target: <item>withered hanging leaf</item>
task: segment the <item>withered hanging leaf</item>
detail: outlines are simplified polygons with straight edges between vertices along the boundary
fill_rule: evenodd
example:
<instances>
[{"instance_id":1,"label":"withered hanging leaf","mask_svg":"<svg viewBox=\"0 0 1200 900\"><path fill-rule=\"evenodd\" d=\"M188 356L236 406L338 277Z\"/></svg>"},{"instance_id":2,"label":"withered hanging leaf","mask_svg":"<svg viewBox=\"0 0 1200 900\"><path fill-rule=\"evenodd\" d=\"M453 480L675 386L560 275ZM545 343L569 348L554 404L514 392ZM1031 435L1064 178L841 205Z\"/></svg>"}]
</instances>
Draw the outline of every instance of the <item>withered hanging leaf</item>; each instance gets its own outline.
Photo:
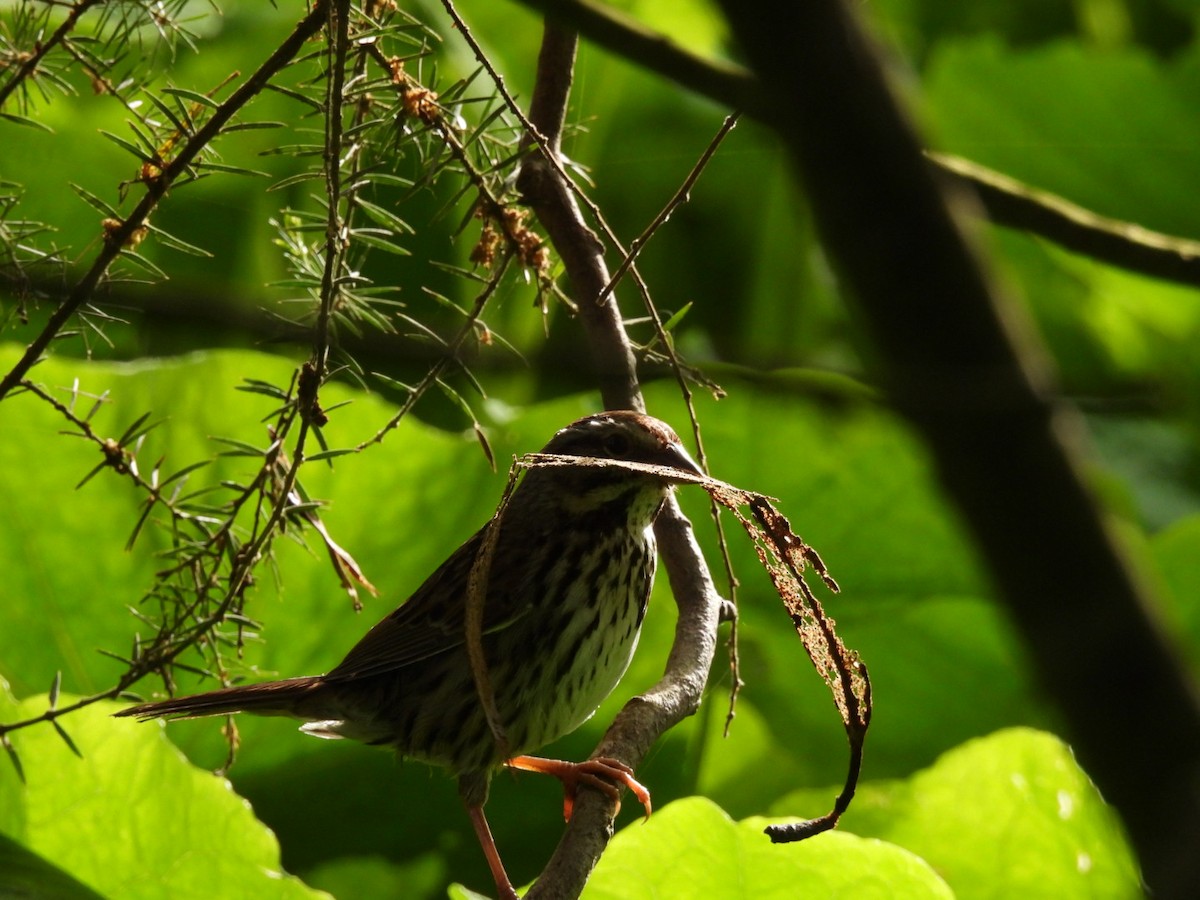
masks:
<instances>
[{"instance_id":1,"label":"withered hanging leaf","mask_svg":"<svg viewBox=\"0 0 1200 900\"><path fill-rule=\"evenodd\" d=\"M341 584L351 598L355 611L361 611L362 607L355 584L363 587L373 596L377 596L378 592L374 585L369 581L354 558L332 539L322 521L314 511L308 510L303 515L320 536L326 547L333 567L337 573Z\"/></svg>"},{"instance_id":2,"label":"withered hanging leaf","mask_svg":"<svg viewBox=\"0 0 1200 900\"><path fill-rule=\"evenodd\" d=\"M308 500L299 482L295 481L287 496L287 513L291 520L301 519L316 531L326 548L333 568L337 574L340 583L351 599L354 610L359 613L363 608L356 586L364 587L372 596L377 596L378 592L374 585L369 581L352 555L335 542L317 512L320 504ZM281 448L276 457L273 475L278 489L282 490L286 483L290 461Z\"/></svg>"},{"instance_id":3,"label":"withered hanging leaf","mask_svg":"<svg viewBox=\"0 0 1200 900\"><path fill-rule=\"evenodd\" d=\"M704 488L716 502L728 509L745 529L788 614L815 669L829 687L843 722L850 748L850 759L846 781L829 814L793 825L770 826L765 831L774 843L797 841L833 828L853 798L861 767L863 747L872 712L871 686L867 669L855 651L848 650L836 634L834 621L828 617L803 576L804 570L810 567L831 591L839 590L816 551L792 531L789 521L775 507L770 498L709 477L694 475L667 467L623 461L534 453L518 459L513 469L547 466L616 467L654 475L675 484L696 484Z\"/></svg>"}]
</instances>

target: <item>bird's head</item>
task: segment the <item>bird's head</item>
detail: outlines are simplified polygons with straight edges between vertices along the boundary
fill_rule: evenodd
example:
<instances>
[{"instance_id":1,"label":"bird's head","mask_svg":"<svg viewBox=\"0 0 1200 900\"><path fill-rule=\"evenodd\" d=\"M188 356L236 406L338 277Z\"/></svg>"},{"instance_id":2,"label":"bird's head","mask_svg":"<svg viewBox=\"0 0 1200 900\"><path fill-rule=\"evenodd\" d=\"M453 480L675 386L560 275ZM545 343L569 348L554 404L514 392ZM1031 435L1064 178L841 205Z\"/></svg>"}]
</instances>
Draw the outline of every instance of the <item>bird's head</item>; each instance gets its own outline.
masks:
<instances>
[{"instance_id":1,"label":"bird's head","mask_svg":"<svg viewBox=\"0 0 1200 900\"><path fill-rule=\"evenodd\" d=\"M600 413L579 419L557 432L541 452L547 454L656 465L691 475L703 474L671 427L656 418L633 411L619 410ZM672 481L669 476L612 467L606 468L588 467L542 468L530 473L530 477L554 479L562 486L561 500L580 513L616 502L625 497L638 508L648 510L651 519L669 492Z\"/></svg>"}]
</instances>

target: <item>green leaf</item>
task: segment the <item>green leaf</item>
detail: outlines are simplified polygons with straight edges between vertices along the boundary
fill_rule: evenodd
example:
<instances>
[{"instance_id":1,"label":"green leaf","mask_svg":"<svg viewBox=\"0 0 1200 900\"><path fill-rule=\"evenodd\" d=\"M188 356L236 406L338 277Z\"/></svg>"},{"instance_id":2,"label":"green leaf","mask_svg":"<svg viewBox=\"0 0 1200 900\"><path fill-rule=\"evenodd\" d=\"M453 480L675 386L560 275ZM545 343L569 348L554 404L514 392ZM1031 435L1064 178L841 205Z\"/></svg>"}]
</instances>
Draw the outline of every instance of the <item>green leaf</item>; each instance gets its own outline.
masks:
<instances>
[{"instance_id":1,"label":"green leaf","mask_svg":"<svg viewBox=\"0 0 1200 900\"><path fill-rule=\"evenodd\" d=\"M314 99L303 92L284 87L271 81L265 86L268 91L274 91L300 103L310 108L311 111L319 113L323 110L320 102Z\"/></svg>"},{"instance_id":2,"label":"green leaf","mask_svg":"<svg viewBox=\"0 0 1200 900\"><path fill-rule=\"evenodd\" d=\"M53 129L41 121L25 116L13 113L5 112L0 112L0 119L19 125L34 128L49 133L54 133Z\"/></svg>"},{"instance_id":3,"label":"green leaf","mask_svg":"<svg viewBox=\"0 0 1200 900\"><path fill-rule=\"evenodd\" d=\"M103 900L102 895L76 880L69 874L4 834L0 832L0 897L11 898L27 898L31 900Z\"/></svg>"},{"instance_id":4,"label":"green leaf","mask_svg":"<svg viewBox=\"0 0 1200 900\"><path fill-rule=\"evenodd\" d=\"M691 301L685 304L666 321L661 325L664 331L670 333L677 327L692 308L693 304Z\"/></svg>"},{"instance_id":5,"label":"green leaf","mask_svg":"<svg viewBox=\"0 0 1200 900\"><path fill-rule=\"evenodd\" d=\"M122 258L148 273L157 279L164 280L168 279L167 274L158 266L146 257L140 253L129 249L122 249L121 254Z\"/></svg>"},{"instance_id":6,"label":"green leaf","mask_svg":"<svg viewBox=\"0 0 1200 900\"><path fill-rule=\"evenodd\" d=\"M142 162L155 164L155 160L148 152L129 141L119 136L107 131L101 130L101 134L108 139L134 156Z\"/></svg>"},{"instance_id":7,"label":"green leaf","mask_svg":"<svg viewBox=\"0 0 1200 900\"><path fill-rule=\"evenodd\" d=\"M200 105L208 107L215 110L220 107L219 102L203 93L177 87L166 87L162 89L163 93L179 97Z\"/></svg>"},{"instance_id":8,"label":"green leaf","mask_svg":"<svg viewBox=\"0 0 1200 900\"><path fill-rule=\"evenodd\" d=\"M233 166L207 161L201 161L196 164L196 169L208 172L219 172L221 173L255 177L269 177L270 173L259 170L250 169L245 167Z\"/></svg>"},{"instance_id":9,"label":"green leaf","mask_svg":"<svg viewBox=\"0 0 1200 900\"><path fill-rule=\"evenodd\" d=\"M268 190L273 191L280 190L289 186L309 181L314 181L319 180L323 177L321 172L316 171L311 171L307 172L301 172L282 179L272 184Z\"/></svg>"},{"instance_id":10,"label":"green leaf","mask_svg":"<svg viewBox=\"0 0 1200 900\"><path fill-rule=\"evenodd\" d=\"M900 847L835 831L796 844L774 845L763 833L764 819L735 823L719 807L700 797L673 802L642 823L631 824L614 837L583 893L583 900L634 900L651 896L659 900L690 900L700 896L714 900L790 900L797 897L912 898L953 898L951 890L926 863Z\"/></svg>"},{"instance_id":11,"label":"green leaf","mask_svg":"<svg viewBox=\"0 0 1200 900\"><path fill-rule=\"evenodd\" d=\"M151 93L147 99L163 114L178 132L173 140L186 137L194 130L191 126L191 117L188 113L185 105L176 100L173 108L163 98ZM130 122L130 127L150 146L158 146L159 142L150 140L143 130ZM182 112L183 118L178 114Z\"/></svg>"},{"instance_id":12,"label":"green leaf","mask_svg":"<svg viewBox=\"0 0 1200 900\"><path fill-rule=\"evenodd\" d=\"M243 441L231 438L217 436L213 438L215 442L232 447L233 451L225 451L221 455L237 455L253 457L262 457L266 451L265 448Z\"/></svg>"},{"instance_id":13,"label":"green leaf","mask_svg":"<svg viewBox=\"0 0 1200 900\"><path fill-rule=\"evenodd\" d=\"M1076 762L1069 747L1051 734L1015 727L966 743L944 754L929 768L902 782L863 784L841 827L902 845L931 863L950 885L960 900L975 898L1047 896L1058 898L1133 897L1142 895L1138 869L1115 814ZM805 817L826 807L833 791L801 791L783 799L774 807Z\"/></svg>"},{"instance_id":14,"label":"green leaf","mask_svg":"<svg viewBox=\"0 0 1200 900\"><path fill-rule=\"evenodd\" d=\"M164 246L192 256L204 258L212 258L213 254L209 251L191 244L151 224L147 226L155 236L156 240Z\"/></svg>"},{"instance_id":15,"label":"green leaf","mask_svg":"<svg viewBox=\"0 0 1200 900\"><path fill-rule=\"evenodd\" d=\"M71 184L71 188L86 202L105 216L116 219L123 219L120 213L111 205L94 194L77 184Z\"/></svg>"},{"instance_id":16,"label":"green leaf","mask_svg":"<svg viewBox=\"0 0 1200 900\"><path fill-rule=\"evenodd\" d=\"M352 240L357 243L375 248L396 256L412 256L412 251L372 232L375 230L361 229L354 229L352 233ZM385 233L391 235L390 231Z\"/></svg>"},{"instance_id":17,"label":"green leaf","mask_svg":"<svg viewBox=\"0 0 1200 900\"><path fill-rule=\"evenodd\" d=\"M1196 187L1192 149L1200 139L1200 121L1183 65L1174 71L1158 64L1148 51L1135 47L1107 51L1077 43L1059 42L1032 47L1012 48L989 34L943 41L929 62L924 98L940 148L961 154L1042 189L1052 191L1097 212L1176 235L1200 234L1196 210L1178 200ZM1145 165L1146 153L1153 153L1154 166Z\"/></svg>"},{"instance_id":18,"label":"green leaf","mask_svg":"<svg viewBox=\"0 0 1200 900\"><path fill-rule=\"evenodd\" d=\"M397 215L379 205L370 202L359 196L354 199L355 204L373 221L396 234L414 234L413 228Z\"/></svg>"},{"instance_id":19,"label":"green leaf","mask_svg":"<svg viewBox=\"0 0 1200 900\"><path fill-rule=\"evenodd\" d=\"M357 454L358 451L353 448L342 448L338 449L329 449L306 455L306 461L311 462L335 458L340 456Z\"/></svg>"},{"instance_id":20,"label":"green leaf","mask_svg":"<svg viewBox=\"0 0 1200 900\"><path fill-rule=\"evenodd\" d=\"M194 767L166 740L161 727L111 718L120 705L104 701L71 714L71 729L82 758L75 756L49 728L28 728L13 735L26 763L28 788L18 800L25 819L22 829L4 831L28 852L52 860L64 872L103 895L126 900L228 896L232 884L246 897L258 892L277 898L314 898L324 896L281 871L277 841L222 779ZM45 708L47 697L39 696L20 705L19 714L32 717Z\"/></svg>"},{"instance_id":21,"label":"green leaf","mask_svg":"<svg viewBox=\"0 0 1200 900\"><path fill-rule=\"evenodd\" d=\"M414 183L412 179L393 173L373 171L365 174L368 181L376 185L390 185L400 187L411 187Z\"/></svg>"},{"instance_id":22,"label":"green leaf","mask_svg":"<svg viewBox=\"0 0 1200 900\"><path fill-rule=\"evenodd\" d=\"M152 422L147 425L146 422L150 419L151 413L147 412L141 415L122 432L121 437L117 439L117 443L123 446L135 441L139 437L148 433L162 424L161 421Z\"/></svg>"},{"instance_id":23,"label":"green leaf","mask_svg":"<svg viewBox=\"0 0 1200 900\"><path fill-rule=\"evenodd\" d=\"M222 133L226 134L238 131L263 130L282 128L287 128L287 123L276 121L247 121L243 122L235 122L226 126L222 129Z\"/></svg>"}]
</instances>

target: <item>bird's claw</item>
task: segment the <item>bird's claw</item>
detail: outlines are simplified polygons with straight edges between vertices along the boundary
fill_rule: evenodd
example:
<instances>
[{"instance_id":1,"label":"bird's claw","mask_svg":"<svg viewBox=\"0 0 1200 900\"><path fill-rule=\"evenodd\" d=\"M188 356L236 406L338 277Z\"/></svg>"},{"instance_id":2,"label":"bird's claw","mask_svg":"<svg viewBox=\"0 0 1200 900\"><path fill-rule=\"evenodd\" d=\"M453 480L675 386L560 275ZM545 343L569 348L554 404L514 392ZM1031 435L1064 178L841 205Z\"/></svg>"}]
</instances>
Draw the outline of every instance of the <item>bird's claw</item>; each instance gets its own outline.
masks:
<instances>
[{"instance_id":1,"label":"bird's claw","mask_svg":"<svg viewBox=\"0 0 1200 900\"><path fill-rule=\"evenodd\" d=\"M506 765L512 768L549 774L559 779L564 786L564 819L569 821L572 815L575 798L580 785L590 786L606 794L615 802L619 812L620 804L618 783L627 787L644 807L647 819L653 810L649 790L634 778L633 770L625 764L611 757L598 757L578 763L534 757L522 756L507 760Z\"/></svg>"}]
</instances>

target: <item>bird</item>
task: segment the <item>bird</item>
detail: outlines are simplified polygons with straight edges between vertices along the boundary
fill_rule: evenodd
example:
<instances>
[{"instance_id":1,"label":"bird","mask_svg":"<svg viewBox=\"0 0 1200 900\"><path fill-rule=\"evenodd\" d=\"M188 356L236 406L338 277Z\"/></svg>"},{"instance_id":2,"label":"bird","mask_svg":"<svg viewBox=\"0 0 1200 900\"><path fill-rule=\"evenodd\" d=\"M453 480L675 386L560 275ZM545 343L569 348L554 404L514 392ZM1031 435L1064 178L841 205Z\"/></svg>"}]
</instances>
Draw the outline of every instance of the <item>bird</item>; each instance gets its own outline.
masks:
<instances>
[{"instance_id":1,"label":"bird","mask_svg":"<svg viewBox=\"0 0 1200 900\"><path fill-rule=\"evenodd\" d=\"M569 819L576 790L585 783L617 797L616 782L627 786L650 814L650 795L624 763L603 757L575 763L528 755L582 725L614 689L631 661L649 601L656 565L653 524L677 482L661 469L635 471L617 466L562 465L529 467L495 520L499 535L488 536L489 522L458 548L399 607L380 621L326 674L244 685L137 705L115 714L144 720L237 714L285 715L304 721L300 731L317 737L346 738L393 749L402 756L446 768L454 777L502 900L517 900L483 812L493 774L504 766L552 774L564 783L564 813ZM543 454L651 464L691 476L703 474L670 426L654 417L628 409L588 415L559 430L542 449ZM483 702L468 631L471 573L487 537L491 558L474 638L491 691L490 703Z\"/></svg>"}]
</instances>

